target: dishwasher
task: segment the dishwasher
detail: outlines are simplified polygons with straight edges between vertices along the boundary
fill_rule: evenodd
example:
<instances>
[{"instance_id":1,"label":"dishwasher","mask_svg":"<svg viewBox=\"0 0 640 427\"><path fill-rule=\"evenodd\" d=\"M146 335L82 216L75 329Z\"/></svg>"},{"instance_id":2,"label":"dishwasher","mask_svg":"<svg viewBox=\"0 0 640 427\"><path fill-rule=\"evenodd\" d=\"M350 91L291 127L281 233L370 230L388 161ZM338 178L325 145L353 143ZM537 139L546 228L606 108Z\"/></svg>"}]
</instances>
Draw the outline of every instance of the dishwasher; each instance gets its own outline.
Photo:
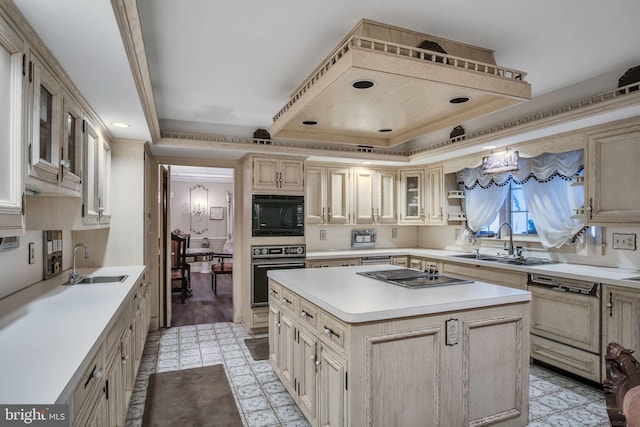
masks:
<instances>
[{"instance_id":1,"label":"dishwasher","mask_svg":"<svg viewBox=\"0 0 640 427\"><path fill-rule=\"evenodd\" d=\"M528 290L532 293L531 312L531 355L533 359L596 382L601 382L601 327L600 316L601 310L600 283L555 277L542 274L528 274Z\"/></svg>"}]
</instances>

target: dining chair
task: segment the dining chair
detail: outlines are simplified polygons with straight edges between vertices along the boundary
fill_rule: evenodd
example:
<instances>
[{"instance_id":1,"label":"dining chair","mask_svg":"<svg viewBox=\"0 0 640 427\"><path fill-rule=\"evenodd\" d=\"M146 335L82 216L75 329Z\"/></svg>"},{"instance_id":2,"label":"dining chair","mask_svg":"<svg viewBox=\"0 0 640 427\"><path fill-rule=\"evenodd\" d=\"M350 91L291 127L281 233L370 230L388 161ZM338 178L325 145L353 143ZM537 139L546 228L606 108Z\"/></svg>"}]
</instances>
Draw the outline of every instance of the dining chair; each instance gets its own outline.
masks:
<instances>
[{"instance_id":1,"label":"dining chair","mask_svg":"<svg viewBox=\"0 0 640 427\"><path fill-rule=\"evenodd\" d=\"M217 295L217 276L223 274L233 274L233 258L228 256L224 257L218 257L218 261L211 266L212 279L211 284L215 295ZM223 249L223 254L228 255L232 255L233 250L228 248L229 247L225 245Z\"/></svg>"},{"instance_id":2,"label":"dining chair","mask_svg":"<svg viewBox=\"0 0 640 427\"><path fill-rule=\"evenodd\" d=\"M640 364L632 354L632 350L625 348L617 343L613 342L608 344L606 358L606 379L603 383L608 416L612 427L640 427Z\"/></svg>"},{"instance_id":3,"label":"dining chair","mask_svg":"<svg viewBox=\"0 0 640 427\"><path fill-rule=\"evenodd\" d=\"M175 233L171 233L171 280L172 292L181 292L181 302L184 304L189 288L189 265L186 261L186 238L182 237ZM174 283L178 282L179 286L174 288Z\"/></svg>"}]
</instances>

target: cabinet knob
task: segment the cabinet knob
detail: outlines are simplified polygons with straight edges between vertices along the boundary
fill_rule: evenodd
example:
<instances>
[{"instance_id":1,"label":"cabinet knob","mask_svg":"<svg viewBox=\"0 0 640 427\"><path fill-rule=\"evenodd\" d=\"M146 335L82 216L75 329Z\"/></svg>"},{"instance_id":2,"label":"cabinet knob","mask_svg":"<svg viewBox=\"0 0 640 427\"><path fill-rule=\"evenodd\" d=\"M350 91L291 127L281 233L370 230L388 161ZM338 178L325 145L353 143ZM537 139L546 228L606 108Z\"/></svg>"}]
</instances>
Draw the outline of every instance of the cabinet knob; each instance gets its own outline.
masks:
<instances>
[{"instance_id":1,"label":"cabinet knob","mask_svg":"<svg viewBox=\"0 0 640 427\"><path fill-rule=\"evenodd\" d=\"M306 310L305 312L304 309L301 313L301 317L303 317L303 318L307 316Z\"/></svg>"},{"instance_id":2,"label":"cabinet knob","mask_svg":"<svg viewBox=\"0 0 640 427\"><path fill-rule=\"evenodd\" d=\"M607 308L611 308L612 307L612 303L607 303L606 306Z\"/></svg>"},{"instance_id":3,"label":"cabinet knob","mask_svg":"<svg viewBox=\"0 0 640 427\"><path fill-rule=\"evenodd\" d=\"M315 360L315 355L310 355L310 359L313 360Z\"/></svg>"},{"instance_id":4,"label":"cabinet knob","mask_svg":"<svg viewBox=\"0 0 640 427\"><path fill-rule=\"evenodd\" d=\"M315 363L316 366L319 366L321 362L318 360L316 360Z\"/></svg>"},{"instance_id":5,"label":"cabinet knob","mask_svg":"<svg viewBox=\"0 0 640 427\"><path fill-rule=\"evenodd\" d=\"M276 326L279 328L281 327L281 323L279 321Z\"/></svg>"},{"instance_id":6,"label":"cabinet knob","mask_svg":"<svg viewBox=\"0 0 640 427\"><path fill-rule=\"evenodd\" d=\"M92 375L94 379L99 379L103 377L103 372L99 370L100 371L94 371Z\"/></svg>"},{"instance_id":7,"label":"cabinet knob","mask_svg":"<svg viewBox=\"0 0 640 427\"><path fill-rule=\"evenodd\" d=\"M331 334L332 330L331 332L331 329L327 328L324 328L324 333L328 335Z\"/></svg>"},{"instance_id":8,"label":"cabinet knob","mask_svg":"<svg viewBox=\"0 0 640 427\"><path fill-rule=\"evenodd\" d=\"M122 359L122 363L123 365L127 364L129 357L130 356L123 356Z\"/></svg>"}]
</instances>

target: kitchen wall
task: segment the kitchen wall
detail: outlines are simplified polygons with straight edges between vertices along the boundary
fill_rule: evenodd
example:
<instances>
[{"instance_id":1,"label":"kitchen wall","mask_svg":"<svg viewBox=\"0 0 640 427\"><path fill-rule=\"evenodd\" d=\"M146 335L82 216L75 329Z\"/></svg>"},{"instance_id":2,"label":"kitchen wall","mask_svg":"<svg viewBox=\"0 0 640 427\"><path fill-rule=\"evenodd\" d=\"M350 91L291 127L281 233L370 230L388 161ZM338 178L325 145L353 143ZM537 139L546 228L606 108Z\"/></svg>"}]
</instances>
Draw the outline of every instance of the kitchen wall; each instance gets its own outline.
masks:
<instances>
[{"instance_id":1,"label":"kitchen wall","mask_svg":"<svg viewBox=\"0 0 640 427\"><path fill-rule=\"evenodd\" d=\"M375 229L377 232L377 240L376 249L401 247L403 248L418 247L418 235L416 226L378 225L374 226L358 225L306 225L305 232L305 240L307 247L307 251L319 251L342 250L352 249L351 244L351 234L353 229ZM326 240L320 240L320 230L324 230L326 234ZM397 238L392 237L393 229L397 229Z\"/></svg>"},{"instance_id":2,"label":"kitchen wall","mask_svg":"<svg viewBox=\"0 0 640 427\"><path fill-rule=\"evenodd\" d=\"M209 238L210 246L217 251L221 251L223 243L226 239L227 229L226 192L229 191L232 195L234 191L234 183L229 183L194 181L178 181L172 180L171 185L172 198L171 199L171 207L170 230L179 229L185 233L191 233L191 247L200 247L203 237ZM190 189L198 184L208 189L208 201L205 213L202 218L198 223L199 227L206 228L205 232L201 234L197 234L191 231L191 222ZM219 220L211 220L209 215L210 207L223 207L223 219Z\"/></svg>"}]
</instances>

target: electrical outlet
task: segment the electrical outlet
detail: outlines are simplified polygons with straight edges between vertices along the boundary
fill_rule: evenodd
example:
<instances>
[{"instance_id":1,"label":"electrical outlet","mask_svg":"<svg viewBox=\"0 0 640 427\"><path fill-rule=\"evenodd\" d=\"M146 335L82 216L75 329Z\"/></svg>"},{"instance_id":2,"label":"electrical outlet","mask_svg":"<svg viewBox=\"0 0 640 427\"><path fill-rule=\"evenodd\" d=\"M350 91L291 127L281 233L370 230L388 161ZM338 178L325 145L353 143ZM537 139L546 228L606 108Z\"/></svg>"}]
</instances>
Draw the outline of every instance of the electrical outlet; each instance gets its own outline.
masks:
<instances>
[{"instance_id":1,"label":"electrical outlet","mask_svg":"<svg viewBox=\"0 0 640 427\"><path fill-rule=\"evenodd\" d=\"M326 230L322 229L321 231L320 229L320 240L326 240Z\"/></svg>"},{"instance_id":2,"label":"electrical outlet","mask_svg":"<svg viewBox=\"0 0 640 427\"><path fill-rule=\"evenodd\" d=\"M29 254L28 261L29 264L34 264L35 262L35 244L34 242L30 242L28 245L28 250Z\"/></svg>"},{"instance_id":3,"label":"electrical outlet","mask_svg":"<svg viewBox=\"0 0 640 427\"><path fill-rule=\"evenodd\" d=\"M636 249L636 233L623 234L625 233L612 233L612 241L613 239L612 245L613 249L633 250L634 252Z\"/></svg>"},{"instance_id":4,"label":"electrical outlet","mask_svg":"<svg viewBox=\"0 0 640 427\"><path fill-rule=\"evenodd\" d=\"M392 238L394 238L394 239L398 237L398 229L396 228L392 228Z\"/></svg>"},{"instance_id":5,"label":"electrical outlet","mask_svg":"<svg viewBox=\"0 0 640 427\"><path fill-rule=\"evenodd\" d=\"M454 240L456 240L457 241L459 236L460 228L455 228L454 231Z\"/></svg>"}]
</instances>

